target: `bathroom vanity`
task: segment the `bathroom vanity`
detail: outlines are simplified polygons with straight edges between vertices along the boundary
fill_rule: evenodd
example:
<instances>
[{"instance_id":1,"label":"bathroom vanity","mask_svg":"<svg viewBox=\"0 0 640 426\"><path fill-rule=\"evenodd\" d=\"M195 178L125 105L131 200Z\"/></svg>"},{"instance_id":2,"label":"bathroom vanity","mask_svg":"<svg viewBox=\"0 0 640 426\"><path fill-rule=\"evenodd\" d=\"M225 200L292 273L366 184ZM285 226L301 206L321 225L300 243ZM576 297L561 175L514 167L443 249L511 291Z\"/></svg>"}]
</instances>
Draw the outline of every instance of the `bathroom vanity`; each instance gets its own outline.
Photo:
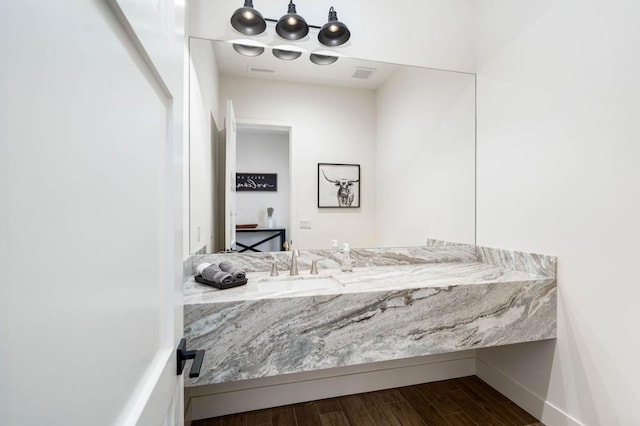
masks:
<instances>
[{"instance_id":1,"label":"bathroom vanity","mask_svg":"<svg viewBox=\"0 0 640 426\"><path fill-rule=\"evenodd\" d=\"M185 266L184 323L188 347L206 350L199 378L185 378L186 417L199 419L281 405L475 374L476 349L555 338L556 334L556 258L433 240L424 245L428 235L466 243L476 242L476 75L344 57L330 67L318 67L309 61L283 62L268 51L276 44L267 42L263 56L243 58L225 36L221 40L191 39L189 150L190 256ZM286 133L277 142L288 146L288 161L273 162L270 155L253 153L246 169L279 174L281 194L289 203L278 208L278 224L297 247L325 247L332 237L351 244L352 272L340 272L341 250L305 250L297 260L298 277L289 276L292 259L288 252L208 254L234 247L235 222L266 224L263 212L276 201L240 194L251 208L237 209L239 197L230 191L238 145L266 144L266 133ZM321 177L315 171L323 163L357 164L361 172L361 209L318 209ZM198 263L218 263L226 260L248 271L248 285L220 291L195 282L192 276ZM370 79L355 78L354 70L368 70ZM254 71L260 69L278 69L277 77ZM274 259L281 275L269 276ZM310 275L312 261L318 263L319 275ZM218 149L213 156L211 140Z\"/></svg>"},{"instance_id":2,"label":"bathroom vanity","mask_svg":"<svg viewBox=\"0 0 640 426\"><path fill-rule=\"evenodd\" d=\"M248 270L248 285L227 290L219 290L196 283L192 277L185 283L184 302L185 334L190 346L207 350L200 377L184 380L187 387L214 384L428 355L555 338L556 334L556 257L508 251L468 245L451 245L433 241L430 246L392 249L353 249L351 253L356 265L352 273L339 272L340 250L303 251L298 259L299 277L287 276L292 253L272 253L208 255L192 256L190 269L202 261L215 262L227 259ZM275 258L281 276L270 278L269 273ZM317 260L320 271L319 275L309 275L312 260Z\"/></svg>"}]
</instances>

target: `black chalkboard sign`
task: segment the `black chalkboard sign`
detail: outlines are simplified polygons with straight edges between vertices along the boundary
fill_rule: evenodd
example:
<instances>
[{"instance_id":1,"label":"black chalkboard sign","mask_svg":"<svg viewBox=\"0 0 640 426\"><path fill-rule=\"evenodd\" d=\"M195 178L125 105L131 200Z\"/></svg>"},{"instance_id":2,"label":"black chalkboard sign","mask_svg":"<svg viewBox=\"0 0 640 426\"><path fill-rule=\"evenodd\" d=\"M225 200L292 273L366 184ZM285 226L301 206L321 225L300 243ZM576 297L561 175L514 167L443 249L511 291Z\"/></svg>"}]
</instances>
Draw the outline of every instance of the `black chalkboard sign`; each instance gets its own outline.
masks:
<instances>
[{"instance_id":1,"label":"black chalkboard sign","mask_svg":"<svg viewBox=\"0 0 640 426\"><path fill-rule=\"evenodd\" d=\"M277 174L273 173L236 173L236 191L249 191L272 192L277 192Z\"/></svg>"}]
</instances>

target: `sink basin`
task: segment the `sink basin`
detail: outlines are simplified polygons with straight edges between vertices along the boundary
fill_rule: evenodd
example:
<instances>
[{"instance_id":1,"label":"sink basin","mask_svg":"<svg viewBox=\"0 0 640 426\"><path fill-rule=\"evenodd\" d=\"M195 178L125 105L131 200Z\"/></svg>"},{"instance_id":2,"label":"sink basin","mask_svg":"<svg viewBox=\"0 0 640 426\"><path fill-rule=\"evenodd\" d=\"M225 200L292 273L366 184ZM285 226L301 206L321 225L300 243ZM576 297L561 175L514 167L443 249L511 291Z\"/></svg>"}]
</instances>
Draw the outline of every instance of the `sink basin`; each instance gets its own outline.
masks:
<instances>
[{"instance_id":1,"label":"sink basin","mask_svg":"<svg viewBox=\"0 0 640 426\"><path fill-rule=\"evenodd\" d=\"M259 289L271 292L290 291L319 290L337 288L342 288L343 286L340 282L330 277L325 278L285 279L263 282L258 283Z\"/></svg>"}]
</instances>

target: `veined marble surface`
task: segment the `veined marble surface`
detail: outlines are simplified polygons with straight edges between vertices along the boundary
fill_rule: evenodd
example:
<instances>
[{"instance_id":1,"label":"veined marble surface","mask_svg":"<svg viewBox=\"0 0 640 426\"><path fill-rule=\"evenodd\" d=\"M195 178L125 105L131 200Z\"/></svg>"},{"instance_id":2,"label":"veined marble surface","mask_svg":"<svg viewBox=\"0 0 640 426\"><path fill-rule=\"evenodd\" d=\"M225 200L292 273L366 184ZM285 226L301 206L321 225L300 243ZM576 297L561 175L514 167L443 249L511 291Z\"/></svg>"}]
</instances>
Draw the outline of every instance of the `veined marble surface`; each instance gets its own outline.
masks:
<instances>
[{"instance_id":1,"label":"veined marble surface","mask_svg":"<svg viewBox=\"0 0 640 426\"><path fill-rule=\"evenodd\" d=\"M196 386L410 357L553 338L556 334L556 299L555 258L465 245L407 249L404 254L395 251L379 254L379 263L397 259L394 265L361 266L375 262L362 260L352 273L343 273L334 268L322 269L319 276L310 276L305 268L299 267L301 275L294 280L287 276L289 253L284 253L287 267L280 268L282 276L272 279L264 271L270 268L270 255L265 264L260 261L262 272L251 272L246 286L220 291L189 280L185 286L185 334L191 347L207 349L199 379L185 379L186 386ZM319 278L333 286L310 290L308 284ZM246 260L248 255L231 255Z\"/></svg>"},{"instance_id":2,"label":"veined marble surface","mask_svg":"<svg viewBox=\"0 0 640 426\"><path fill-rule=\"evenodd\" d=\"M527 272L543 276L555 277L557 270L557 258L553 256L514 251L452 242L434 239L427 239L427 248L456 246L461 251L470 250L474 250L476 254L476 261Z\"/></svg>"},{"instance_id":3,"label":"veined marble surface","mask_svg":"<svg viewBox=\"0 0 640 426\"><path fill-rule=\"evenodd\" d=\"M356 267L353 272L342 272L338 269L320 270L318 275L310 275L308 271L301 272L298 276L290 277L288 271L284 272L278 277L270 277L267 272L253 272L247 274L248 284L225 290L221 290L198 283L191 277L184 286L184 304L188 305L292 297L307 297L317 295L326 295L401 290L428 287L443 287L455 285L471 285L535 280L542 277L527 272L512 270L489 264L474 262L451 262L445 263L388 266ZM335 280L335 286L324 288L306 285L318 280Z\"/></svg>"},{"instance_id":4,"label":"veined marble surface","mask_svg":"<svg viewBox=\"0 0 640 426\"><path fill-rule=\"evenodd\" d=\"M499 266L542 276L551 277L555 277L557 269L557 258L553 256L505 250L478 246L476 247L477 259L480 262Z\"/></svg>"},{"instance_id":5,"label":"veined marble surface","mask_svg":"<svg viewBox=\"0 0 640 426\"><path fill-rule=\"evenodd\" d=\"M545 339L555 337L555 283L551 280L522 283L515 282L460 286L432 287L383 292L371 292L218 303L185 306L187 327L186 334L191 346L207 349L200 378L186 380L188 386L217 383L387 360Z\"/></svg>"},{"instance_id":6,"label":"veined marble surface","mask_svg":"<svg viewBox=\"0 0 640 426\"><path fill-rule=\"evenodd\" d=\"M356 267L372 266L411 265L415 264L476 261L477 256L475 246L467 245L453 245L445 247L411 247L391 248L351 249L350 255ZM272 262L276 260L280 272L287 272L290 267L292 252L272 252L270 253L238 253L204 254L190 256L192 270L191 274L195 273L195 267L201 263L219 263L223 261L233 259L233 263L249 272L270 271ZM313 260L317 260L319 268L326 269L339 269L342 250L338 249L329 250L302 250L298 259L298 266L300 271L304 270L308 271Z\"/></svg>"}]
</instances>

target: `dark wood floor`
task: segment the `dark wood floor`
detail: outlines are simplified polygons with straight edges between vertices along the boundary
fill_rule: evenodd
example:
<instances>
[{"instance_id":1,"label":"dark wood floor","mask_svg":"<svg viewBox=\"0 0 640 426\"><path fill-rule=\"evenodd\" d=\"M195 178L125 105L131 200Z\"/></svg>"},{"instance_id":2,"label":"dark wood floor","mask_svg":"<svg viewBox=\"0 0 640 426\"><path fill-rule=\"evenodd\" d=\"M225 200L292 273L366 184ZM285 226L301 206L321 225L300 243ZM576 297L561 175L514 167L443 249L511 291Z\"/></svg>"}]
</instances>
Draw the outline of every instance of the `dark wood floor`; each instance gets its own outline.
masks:
<instances>
[{"instance_id":1,"label":"dark wood floor","mask_svg":"<svg viewBox=\"0 0 640 426\"><path fill-rule=\"evenodd\" d=\"M406 426L444 425L459 426L467 425L476 426L523 426L528 425L545 426L525 411L474 375L463 378L429 383L406 387L334 398L196 421L192 422L193 426L363 426L377 426L381 425Z\"/></svg>"}]
</instances>

